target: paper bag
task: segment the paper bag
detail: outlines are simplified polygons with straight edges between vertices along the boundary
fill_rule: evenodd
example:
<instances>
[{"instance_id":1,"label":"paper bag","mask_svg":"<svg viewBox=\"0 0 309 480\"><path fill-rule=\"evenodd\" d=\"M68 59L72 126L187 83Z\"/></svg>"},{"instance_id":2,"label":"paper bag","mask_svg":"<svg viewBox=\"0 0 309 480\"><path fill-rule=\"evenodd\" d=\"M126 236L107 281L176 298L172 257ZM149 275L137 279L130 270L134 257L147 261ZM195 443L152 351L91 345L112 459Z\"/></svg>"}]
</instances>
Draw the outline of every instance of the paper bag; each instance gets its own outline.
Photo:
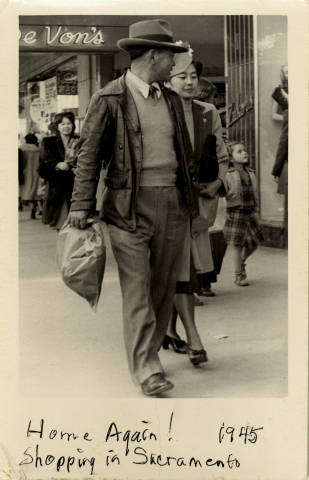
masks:
<instances>
[{"instance_id":1,"label":"paper bag","mask_svg":"<svg viewBox=\"0 0 309 480\"><path fill-rule=\"evenodd\" d=\"M72 290L87 300L92 308L96 311L98 301L100 296L105 267L106 257L106 249L103 232L102 224L88 219L87 228L83 230L72 227L66 222L60 231L58 236L57 247L57 260L64 283Z\"/></svg>"}]
</instances>

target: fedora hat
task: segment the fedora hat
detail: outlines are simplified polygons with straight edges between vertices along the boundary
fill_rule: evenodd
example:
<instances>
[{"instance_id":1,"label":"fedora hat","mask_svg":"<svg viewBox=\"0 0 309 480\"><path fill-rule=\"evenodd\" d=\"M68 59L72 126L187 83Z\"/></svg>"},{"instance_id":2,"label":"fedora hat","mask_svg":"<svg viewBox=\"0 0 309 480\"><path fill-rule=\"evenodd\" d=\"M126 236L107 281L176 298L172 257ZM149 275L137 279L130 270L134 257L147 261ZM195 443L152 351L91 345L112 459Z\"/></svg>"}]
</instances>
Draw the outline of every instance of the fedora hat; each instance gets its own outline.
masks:
<instances>
[{"instance_id":1,"label":"fedora hat","mask_svg":"<svg viewBox=\"0 0 309 480\"><path fill-rule=\"evenodd\" d=\"M152 48L166 48L171 50L176 53L186 52L188 49L182 45L175 43L173 39L173 34L170 25L167 21L160 19L153 20L148 20L142 21L132 24L129 28L129 38L120 39L117 43L118 47L123 50L128 51L133 48L139 48L143 47L151 49Z\"/></svg>"}]
</instances>

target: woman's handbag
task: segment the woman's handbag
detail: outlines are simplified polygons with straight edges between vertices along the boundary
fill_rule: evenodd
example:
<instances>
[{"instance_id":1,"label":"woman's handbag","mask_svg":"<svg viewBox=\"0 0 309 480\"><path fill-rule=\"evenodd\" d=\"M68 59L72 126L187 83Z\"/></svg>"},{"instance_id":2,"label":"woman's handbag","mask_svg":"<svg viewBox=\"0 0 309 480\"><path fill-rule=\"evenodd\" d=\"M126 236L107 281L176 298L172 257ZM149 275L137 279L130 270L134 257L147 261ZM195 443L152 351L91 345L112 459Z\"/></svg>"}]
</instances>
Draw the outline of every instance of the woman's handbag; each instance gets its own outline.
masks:
<instances>
[{"instance_id":1,"label":"woman's handbag","mask_svg":"<svg viewBox=\"0 0 309 480\"><path fill-rule=\"evenodd\" d=\"M92 308L96 311L97 306L100 296L105 267L106 257L106 249L103 232L102 223L88 218L86 230L78 229L69 225L68 220L63 226L59 233L57 243L57 259L64 283L72 290L87 300Z\"/></svg>"},{"instance_id":2,"label":"woman's handbag","mask_svg":"<svg viewBox=\"0 0 309 480\"><path fill-rule=\"evenodd\" d=\"M201 157L199 161L199 183L208 183L216 180L219 172L219 168L216 150L216 142L217 142L215 134L209 134L206 138L204 143L202 152Z\"/></svg>"},{"instance_id":3,"label":"woman's handbag","mask_svg":"<svg viewBox=\"0 0 309 480\"><path fill-rule=\"evenodd\" d=\"M226 241L222 229L214 228L209 230L211 248L215 272L218 274L220 273L227 246Z\"/></svg>"}]
</instances>

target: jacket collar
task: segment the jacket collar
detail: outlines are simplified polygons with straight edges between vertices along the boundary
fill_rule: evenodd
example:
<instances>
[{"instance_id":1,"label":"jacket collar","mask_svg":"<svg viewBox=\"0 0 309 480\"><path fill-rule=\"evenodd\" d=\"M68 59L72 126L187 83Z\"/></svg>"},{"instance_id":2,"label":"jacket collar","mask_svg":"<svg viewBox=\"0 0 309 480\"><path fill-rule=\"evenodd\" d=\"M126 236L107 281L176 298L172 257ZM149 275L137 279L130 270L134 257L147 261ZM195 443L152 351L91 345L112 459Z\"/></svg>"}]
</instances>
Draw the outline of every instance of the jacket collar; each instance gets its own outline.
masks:
<instances>
[{"instance_id":1,"label":"jacket collar","mask_svg":"<svg viewBox=\"0 0 309 480\"><path fill-rule=\"evenodd\" d=\"M114 96L119 98L119 103L123 110L123 113L127 121L131 124L133 128L136 133L140 132L139 120L136 107L134 102L133 97L128 87L127 88L125 77L126 77L126 73L120 77L113 81L107 84L99 93L100 95L105 96ZM160 88L165 99L170 106L176 114L176 118L182 114L178 110L178 103L173 102L173 98L177 97L177 94L173 91L166 87L162 84L160 84ZM179 100L179 106L181 103Z\"/></svg>"},{"instance_id":2,"label":"jacket collar","mask_svg":"<svg viewBox=\"0 0 309 480\"><path fill-rule=\"evenodd\" d=\"M122 75L122 76L108 83L104 88L99 91L99 94L103 96L116 95L120 95L124 94L126 88L125 81L125 74Z\"/></svg>"},{"instance_id":3,"label":"jacket collar","mask_svg":"<svg viewBox=\"0 0 309 480\"><path fill-rule=\"evenodd\" d=\"M36 151L40 149L39 148L38 146L33 144L29 144L25 143L26 144L23 144L21 148L22 148L22 150Z\"/></svg>"},{"instance_id":4,"label":"jacket collar","mask_svg":"<svg viewBox=\"0 0 309 480\"><path fill-rule=\"evenodd\" d=\"M235 172L237 171L234 166L230 166L227 171L230 172ZM248 173L252 172L251 173L255 171L247 166L245 166L244 168Z\"/></svg>"},{"instance_id":5,"label":"jacket collar","mask_svg":"<svg viewBox=\"0 0 309 480\"><path fill-rule=\"evenodd\" d=\"M139 92L146 100L149 96L150 92L150 85L137 76L129 70L128 70L126 74L126 85L132 90L133 89ZM157 99L158 98L160 98L161 94L160 86L159 86L158 82L154 82L151 84L156 90Z\"/></svg>"},{"instance_id":6,"label":"jacket collar","mask_svg":"<svg viewBox=\"0 0 309 480\"><path fill-rule=\"evenodd\" d=\"M125 94L126 88L127 88L125 79L126 75L126 73L124 73L124 74L115 80L112 81L107 84L99 93L103 96L112 95L116 95L120 96ZM172 95L176 95L175 92L174 92L167 88L162 84L158 84L161 90L164 94L168 96Z\"/></svg>"}]
</instances>

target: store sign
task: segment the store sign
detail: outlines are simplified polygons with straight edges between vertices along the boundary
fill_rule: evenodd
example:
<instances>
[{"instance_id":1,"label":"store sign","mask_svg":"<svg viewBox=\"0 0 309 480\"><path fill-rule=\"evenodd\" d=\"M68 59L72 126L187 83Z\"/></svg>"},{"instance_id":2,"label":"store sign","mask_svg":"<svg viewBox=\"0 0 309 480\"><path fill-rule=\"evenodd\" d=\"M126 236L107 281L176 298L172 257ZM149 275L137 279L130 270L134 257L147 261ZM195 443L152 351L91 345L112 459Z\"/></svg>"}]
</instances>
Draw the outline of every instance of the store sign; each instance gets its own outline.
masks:
<instances>
[{"instance_id":1,"label":"store sign","mask_svg":"<svg viewBox=\"0 0 309 480\"><path fill-rule=\"evenodd\" d=\"M32 25L20 25L19 32L19 42L20 50L39 51L48 51L69 49L72 50L94 50L103 48L106 49L116 49L117 39L128 36L128 27L117 27L79 26L48 25L44 26Z\"/></svg>"}]
</instances>

